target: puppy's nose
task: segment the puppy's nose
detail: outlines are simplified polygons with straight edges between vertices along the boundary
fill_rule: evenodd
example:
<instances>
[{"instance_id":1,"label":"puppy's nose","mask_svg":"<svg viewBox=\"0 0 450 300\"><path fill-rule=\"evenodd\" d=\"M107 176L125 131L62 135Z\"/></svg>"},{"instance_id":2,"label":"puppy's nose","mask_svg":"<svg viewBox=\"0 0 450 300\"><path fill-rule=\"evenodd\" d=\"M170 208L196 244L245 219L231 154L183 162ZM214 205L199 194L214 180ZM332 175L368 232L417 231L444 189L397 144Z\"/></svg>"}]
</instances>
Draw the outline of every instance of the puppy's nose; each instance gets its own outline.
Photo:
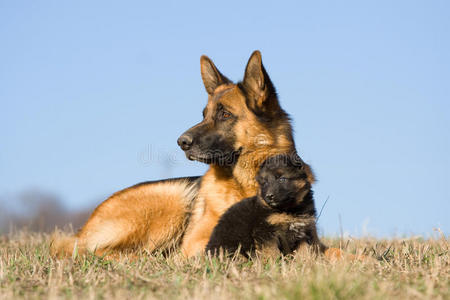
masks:
<instances>
[{"instance_id":1,"label":"puppy's nose","mask_svg":"<svg viewBox=\"0 0 450 300\"><path fill-rule=\"evenodd\" d=\"M273 201L274 199L274 195L270 193L271 194L266 194L266 199L270 201Z\"/></svg>"},{"instance_id":2,"label":"puppy's nose","mask_svg":"<svg viewBox=\"0 0 450 300\"><path fill-rule=\"evenodd\" d=\"M178 145L182 148L181 149L185 151L190 149L192 145L193 141L193 139L191 135L187 134L184 134L180 136L177 141Z\"/></svg>"}]
</instances>

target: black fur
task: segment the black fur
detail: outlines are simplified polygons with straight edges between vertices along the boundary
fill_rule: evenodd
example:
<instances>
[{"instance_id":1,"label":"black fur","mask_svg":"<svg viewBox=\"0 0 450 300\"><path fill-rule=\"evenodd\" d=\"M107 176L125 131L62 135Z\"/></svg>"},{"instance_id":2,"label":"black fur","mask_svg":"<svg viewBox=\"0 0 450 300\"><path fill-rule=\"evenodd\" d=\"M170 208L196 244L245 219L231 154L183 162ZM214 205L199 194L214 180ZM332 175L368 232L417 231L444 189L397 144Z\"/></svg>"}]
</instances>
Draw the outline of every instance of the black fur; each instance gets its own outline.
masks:
<instances>
[{"instance_id":1,"label":"black fur","mask_svg":"<svg viewBox=\"0 0 450 300\"><path fill-rule=\"evenodd\" d=\"M263 250L268 245L276 244L281 253L286 254L291 253L304 243L314 246L316 250L324 251L326 247L320 242L317 233L315 219L316 215L310 181L309 183L304 164L297 155L278 155L268 159L262 164L257 176L257 180L260 186L258 195L241 201L230 207L222 216L214 229L206 249L210 254L218 254L220 247L230 255L240 248L240 253L246 256L250 255L259 249ZM274 218L269 223L270 217L278 217L281 222L274 222Z\"/></svg>"},{"instance_id":2,"label":"black fur","mask_svg":"<svg viewBox=\"0 0 450 300\"><path fill-rule=\"evenodd\" d=\"M236 139L233 129L237 121L237 117L228 112L225 106L218 103L211 112L205 108L203 112L204 118L201 122L188 130L179 137L178 143L185 152L186 156L189 160L195 160L210 164L214 164L224 166L233 166L239 157L241 149L235 149L234 146ZM214 97L220 98L220 93Z\"/></svg>"}]
</instances>

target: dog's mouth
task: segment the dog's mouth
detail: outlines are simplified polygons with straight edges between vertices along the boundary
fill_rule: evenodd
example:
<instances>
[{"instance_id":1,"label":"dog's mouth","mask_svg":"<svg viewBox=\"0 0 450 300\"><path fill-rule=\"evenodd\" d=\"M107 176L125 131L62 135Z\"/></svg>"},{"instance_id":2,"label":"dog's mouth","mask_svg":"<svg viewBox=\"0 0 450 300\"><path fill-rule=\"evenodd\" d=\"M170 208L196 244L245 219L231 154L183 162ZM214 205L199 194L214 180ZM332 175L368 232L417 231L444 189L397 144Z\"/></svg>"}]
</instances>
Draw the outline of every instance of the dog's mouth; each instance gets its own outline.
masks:
<instances>
[{"instance_id":1,"label":"dog's mouth","mask_svg":"<svg viewBox=\"0 0 450 300\"><path fill-rule=\"evenodd\" d=\"M196 151L186 151L185 153L187 158L192 161L197 161L202 162L207 164L226 165L234 165L237 161L241 153L242 149L241 147L240 149L226 153L217 152L205 153L200 153Z\"/></svg>"},{"instance_id":2,"label":"dog's mouth","mask_svg":"<svg viewBox=\"0 0 450 300\"><path fill-rule=\"evenodd\" d=\"M264 200L267 204L268 205L273 208L277 208L283 205L282 204L281 202L276 200L277 199L273 200L264 199Z\"/></svg>"},{"instance_id":3,"label":"dog's mouth","mask_svg":"<svg viewBox=\"0 0 450 300\"><path fill-rule=\"evenodd\" d=\"M283 210L287 209L292 206L293 200L289 198L278 198L271 199L263 198L267 205L273 209L279 210Z\"/></svg>"}]
</instances>

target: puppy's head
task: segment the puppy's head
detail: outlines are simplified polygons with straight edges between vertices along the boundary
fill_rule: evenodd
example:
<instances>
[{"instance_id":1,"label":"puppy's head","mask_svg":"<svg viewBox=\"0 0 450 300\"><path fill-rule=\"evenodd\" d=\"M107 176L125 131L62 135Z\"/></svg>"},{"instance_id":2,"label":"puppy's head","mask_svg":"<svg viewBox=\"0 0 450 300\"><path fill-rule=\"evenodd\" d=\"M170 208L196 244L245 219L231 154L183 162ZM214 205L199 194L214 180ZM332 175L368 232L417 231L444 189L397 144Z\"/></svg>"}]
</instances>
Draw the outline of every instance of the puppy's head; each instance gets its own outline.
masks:
<instances>
[{"instance_id":1,"label":"puppy's head","mask_svg":"<svg viewBox=\"0 0 450 300\"><path fill-rule=\"evenodd\" d=\"M296 153L272 156L263 162L257 175L256 179L260 187L259 192L259 196L271 207L278 210L284 210L296 207L302 202L306 194L310 191L311 185L314 181L314 177L310 168Z\"/></svg>"}]
</instances>

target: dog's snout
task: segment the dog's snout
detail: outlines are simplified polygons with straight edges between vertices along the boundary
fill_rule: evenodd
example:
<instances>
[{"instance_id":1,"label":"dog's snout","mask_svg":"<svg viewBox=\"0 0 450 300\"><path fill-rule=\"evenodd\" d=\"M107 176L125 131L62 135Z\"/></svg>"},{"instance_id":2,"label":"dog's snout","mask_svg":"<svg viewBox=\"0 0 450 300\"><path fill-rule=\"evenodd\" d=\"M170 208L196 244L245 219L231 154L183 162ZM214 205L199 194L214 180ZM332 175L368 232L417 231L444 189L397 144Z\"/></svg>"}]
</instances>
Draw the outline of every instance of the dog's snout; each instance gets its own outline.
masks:
<instances>
[{"instance_id":1,"label":"dog's snout","mask_svg":"<svg viewBox=\"0 0 450 300\"><path fill-rule=\"evenodd\" d=\"M187 134L184 134L180 136L177 141L178 145L182 148L181 149L185 151L190 149L192 145L193 141L193 137L191 135Z\"/></svg>"},{"instance_id":2,"label":"dog's snout","mask_svg":"<svg viewBox=\"0 0 450 300\"><path fill-rule=\"evenodd\" d=\"M267 195L266 193L266 198L267 200L272 201L274 200L274 195L272 193L268 193Z\"/></svg>"}]
</instances>

